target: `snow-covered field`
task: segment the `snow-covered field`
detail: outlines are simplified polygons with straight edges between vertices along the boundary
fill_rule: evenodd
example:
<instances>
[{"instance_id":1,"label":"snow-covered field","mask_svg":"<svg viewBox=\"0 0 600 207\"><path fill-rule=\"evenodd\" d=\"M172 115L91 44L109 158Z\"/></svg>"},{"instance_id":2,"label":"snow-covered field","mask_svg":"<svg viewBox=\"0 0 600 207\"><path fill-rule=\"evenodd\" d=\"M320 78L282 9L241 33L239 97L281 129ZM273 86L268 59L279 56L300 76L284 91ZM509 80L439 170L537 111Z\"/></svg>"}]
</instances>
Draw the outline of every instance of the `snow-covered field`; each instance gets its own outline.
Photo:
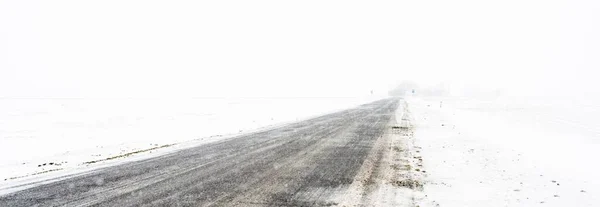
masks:
<instances>
[{"instance_id":1,"label":"snow-covered field","mask_svg":"<svg viewBox=\"0 0 600 207\"><path fill-rule=\"evenodd\" d=\"M415 118L416 129L415 136L418 145L422 147L424 165L428 172L427 184L424 189L430 204L444 206L597 206L600 202L600 167L596 164L600 154L600 102L596 101L561 98L498 98L494 99L474 98L414 98L408 98L409 109Z\"/></svg>"},{"instance_id":2,"label":"snow-covered field","mask_svg":"<svg viewBox=\"0 0 600 207\"><path fill-rule=\"evenodd\" d=\"M125 160L134 160L228 137L234 135L310 117L355 106L382 98L371 96L355 98L242 98L158 99L0 99L0 189L39 178L45 178L77 172Z\"/></svg>"}]
</instances>

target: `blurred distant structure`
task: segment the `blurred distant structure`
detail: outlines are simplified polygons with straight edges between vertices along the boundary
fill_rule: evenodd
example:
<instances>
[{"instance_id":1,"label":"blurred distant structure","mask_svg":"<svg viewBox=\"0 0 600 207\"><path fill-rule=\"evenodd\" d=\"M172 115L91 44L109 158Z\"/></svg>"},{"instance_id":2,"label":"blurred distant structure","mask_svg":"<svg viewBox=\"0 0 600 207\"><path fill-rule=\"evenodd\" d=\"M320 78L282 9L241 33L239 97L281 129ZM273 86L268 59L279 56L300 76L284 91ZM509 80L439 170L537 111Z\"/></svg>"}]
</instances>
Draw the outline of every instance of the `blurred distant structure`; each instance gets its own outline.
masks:
<instances>
[{"instance_id":1,"label":"blurred distant structure","mask_svg":"<svg viewBox=\"0 0 600 207\"><path fill-rule=\"evenodd\" d=\"M418 86L416 83L409 81L403 81L397 86L393 89L388 92L389 95L394 97L405 96L409 94L415 94L415 90L416 92L418 90Z\"/></svg>"},{"instance_id":2,"label":"blurred distant structure","mask_svg":"<svg viewBox=\"0 0 600 207\"><path fill-rule=\"evenodd\" d=\"M421 89L419 92L419 95L424 96L446 96L450 94L450 86L444 83L440 83L436 85L431 87Z\"/></svg>"},{"instance_id":3,"label":"blurred distant structure","mask_svg":"<svg viewBox=\"0 0 600 207\"><path fill-rule=\"evenodd\" d=\"M440 83L434 86L421 88L415 83L410 81L403 81L397 86L393 89L387 93L391 96L397 97L412 96L445 96L450 94L450 88L448 84Z\"/></svg>"}]
</instances>

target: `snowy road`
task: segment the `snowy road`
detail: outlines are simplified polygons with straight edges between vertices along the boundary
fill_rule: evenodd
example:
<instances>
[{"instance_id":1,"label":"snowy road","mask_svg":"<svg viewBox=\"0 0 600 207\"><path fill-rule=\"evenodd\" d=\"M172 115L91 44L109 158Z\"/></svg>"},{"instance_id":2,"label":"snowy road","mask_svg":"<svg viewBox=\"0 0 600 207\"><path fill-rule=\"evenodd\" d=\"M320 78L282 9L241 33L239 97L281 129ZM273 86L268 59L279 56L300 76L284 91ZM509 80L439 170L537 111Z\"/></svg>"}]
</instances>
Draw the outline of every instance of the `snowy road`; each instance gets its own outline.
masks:
<instances>
[{"instance_id":1,"label":"snowy road","mask_svg":"<svg viewBox=\"0 0 600 207\"><path fill-rule=\"evenodd\" d=\"M265 131L224 140L141 161L101 169L87 174L9 194L0 197L0 206L177 206L320 206L337 205L336 194L345 190L353 183L365 160L374 149L375 143L383 135L400 103L397 99L386 99L339 112Z\"/></svg>"}]
</instances>

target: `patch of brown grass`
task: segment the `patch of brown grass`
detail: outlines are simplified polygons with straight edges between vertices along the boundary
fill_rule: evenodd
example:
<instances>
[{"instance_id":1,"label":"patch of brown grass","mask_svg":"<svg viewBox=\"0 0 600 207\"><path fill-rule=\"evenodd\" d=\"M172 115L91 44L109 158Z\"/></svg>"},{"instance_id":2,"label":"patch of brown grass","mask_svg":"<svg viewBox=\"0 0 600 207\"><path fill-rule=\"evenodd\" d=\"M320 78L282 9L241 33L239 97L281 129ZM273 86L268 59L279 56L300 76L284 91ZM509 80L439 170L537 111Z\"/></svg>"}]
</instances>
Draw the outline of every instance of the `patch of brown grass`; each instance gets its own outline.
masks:
<instances>
[{"instance_id":1,"label":"patch of brown grass","mask_svg":"<svg viewBox=\"0 0 600 207\"><path fill-rule=\"evenodd\" d=\"M392 185L399 187L403 187L413 189L423 189L423 183L417 180L410 179L406 179L404 180L399 180L392 182Z\"/></svg>"}]
</instances>

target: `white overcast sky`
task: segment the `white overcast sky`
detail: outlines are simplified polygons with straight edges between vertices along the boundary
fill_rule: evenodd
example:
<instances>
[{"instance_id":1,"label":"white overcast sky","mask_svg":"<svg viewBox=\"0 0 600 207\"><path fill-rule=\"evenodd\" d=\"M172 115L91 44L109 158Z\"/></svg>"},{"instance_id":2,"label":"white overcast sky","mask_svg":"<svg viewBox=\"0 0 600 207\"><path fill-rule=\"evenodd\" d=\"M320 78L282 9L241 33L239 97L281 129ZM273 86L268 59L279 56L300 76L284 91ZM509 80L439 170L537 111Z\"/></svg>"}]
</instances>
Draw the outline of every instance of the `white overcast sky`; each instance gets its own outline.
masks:
<instances>
[{"instance_id":1,"label":"white overcast sky","mask_svg":"<svg viewBox=\"0 0 600 207\"><path fill-rule=\"evenodd\" d=\"M96 1L54 1L0 0L0 97L152 97L175 96L191 97L208 96L346 96L367 94L371 90L383 93L399 81L410 80L425 85L443 82L456 86L488 89L501 88L511 93L540 94L556 91L563 93L592 94L597 93L600 62L600 0L513 0L491 1L480 0L432 1L399 0L395 1L329 1L325 0L277 1L149 1L108 0Z\"/></svg>"}]
</instances>

